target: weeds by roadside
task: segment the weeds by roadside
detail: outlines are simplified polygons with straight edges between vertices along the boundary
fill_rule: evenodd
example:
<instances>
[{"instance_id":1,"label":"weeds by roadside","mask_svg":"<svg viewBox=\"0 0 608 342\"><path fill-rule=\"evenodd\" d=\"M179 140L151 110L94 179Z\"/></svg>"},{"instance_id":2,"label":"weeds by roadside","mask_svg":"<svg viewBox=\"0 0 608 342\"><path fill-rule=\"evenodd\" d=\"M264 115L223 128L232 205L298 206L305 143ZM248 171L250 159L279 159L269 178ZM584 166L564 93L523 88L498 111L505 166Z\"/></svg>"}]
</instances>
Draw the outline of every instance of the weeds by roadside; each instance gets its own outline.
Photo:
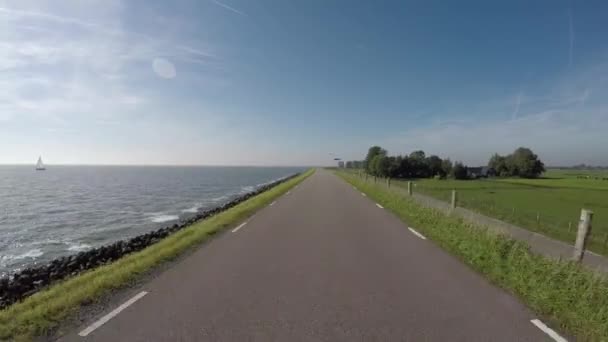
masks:
<instances>
[{"instance_id":1,"label":"weeds by roadside","mask_svg":"<svg viewBox=\"0 0 608 342\"><path fill-rule=\"evenodd\" d=\"M496 284L515 294L534 311L550 322L581 340L597 341L608 340L608 280L573 263L553 261L531 253L526 245L503 236L499 236L488 232L484 228L469 224L464 221L433 209L426 208L403 196L386 190L383 185L364 182L355 175L337 171L338 175L407 222L440 246L456 256Z\"/></svg>"}]
</instances>

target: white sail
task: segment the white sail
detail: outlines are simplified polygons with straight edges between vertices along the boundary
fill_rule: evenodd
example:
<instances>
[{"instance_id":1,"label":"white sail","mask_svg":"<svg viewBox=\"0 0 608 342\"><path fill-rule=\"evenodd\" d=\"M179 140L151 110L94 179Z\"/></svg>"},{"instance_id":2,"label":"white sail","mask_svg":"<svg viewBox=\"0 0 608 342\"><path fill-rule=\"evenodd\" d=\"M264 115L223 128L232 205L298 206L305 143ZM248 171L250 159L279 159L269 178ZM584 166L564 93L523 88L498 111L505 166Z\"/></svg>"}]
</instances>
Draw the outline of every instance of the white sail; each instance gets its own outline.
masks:
<instances>
[{"instance_id":1,"label":"white sail","mask_svg":"<svg viewBox=\"0 0 608 342\"><path fill-rule=\"evenodd\" d=\"M39 158L36 165L36 170L45 170L45 167L42 161L41 157L39 157Z\"/></svg>"}]
</instances>

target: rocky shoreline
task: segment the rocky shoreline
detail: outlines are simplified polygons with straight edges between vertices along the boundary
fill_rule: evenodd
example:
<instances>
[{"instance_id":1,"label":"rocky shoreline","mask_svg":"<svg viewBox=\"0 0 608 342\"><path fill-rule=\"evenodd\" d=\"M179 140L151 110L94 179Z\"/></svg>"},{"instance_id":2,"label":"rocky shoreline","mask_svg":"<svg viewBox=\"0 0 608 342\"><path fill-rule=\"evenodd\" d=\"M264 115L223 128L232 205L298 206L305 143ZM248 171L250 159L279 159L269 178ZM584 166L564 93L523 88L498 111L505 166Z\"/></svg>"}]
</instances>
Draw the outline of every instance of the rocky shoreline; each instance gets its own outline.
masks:
<instances>
[{"instance_id":1,"label":"rocky shoreline","mask_svg":"<svg viewBox=\"0 0 608 342\"><path fill-rule=\"evenodd\" d=\"M9 277L0 278L0 310L41 290L58 281L105 264L112 262L128 254L141 250L190 225L231 208L248 199L299 175L298 173L261 186L253 191L240 196L222 205L212 209L199 212L195 215L178 223L125 240L118 241L108 245L96 248L73 255L59 258L52 261L45 265L27 268Z\"/></svg>"}]
</instances>

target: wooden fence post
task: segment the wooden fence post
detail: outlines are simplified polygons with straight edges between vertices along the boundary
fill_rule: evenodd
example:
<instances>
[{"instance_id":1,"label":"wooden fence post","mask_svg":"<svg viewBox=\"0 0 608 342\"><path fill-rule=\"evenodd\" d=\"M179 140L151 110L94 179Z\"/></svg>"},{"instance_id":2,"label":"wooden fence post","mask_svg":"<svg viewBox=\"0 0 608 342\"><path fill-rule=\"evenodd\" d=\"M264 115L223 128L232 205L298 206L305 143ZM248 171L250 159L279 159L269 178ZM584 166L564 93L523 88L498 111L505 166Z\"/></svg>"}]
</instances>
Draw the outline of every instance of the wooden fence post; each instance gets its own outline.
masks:
<instances>
[{"instance_id":1,"label":"wooden fence post","mask_svg":"<svg viewBox=\"0 0 608 342\"><path fill-rule=\"evenodd\" d=\"M407 186L407 191L409 196L412 196L412 182L410 181L408 181Z\"/></svg>"},{"instance_id":2,"label":"wooden fence post","mask_svg":"<svg viewBox=\"0 0 608 342\"><path fill-rule=\"evenodd\" d=\"M457 204L457 192L456 190L452 190L451 204L451 208L452 210L456 208Z\"/></svg>"},{"instance_id":3,"label":"wooden fence post","mask_svg":"<svg viewBox=\"0 0 608 342\"><path fill-rule=\"evenodd\" d=\"M579 223L578 228L576 240L574 248L573 258L572 259L577 262L581 262L583 258L585 250L586 243L589 236L591 232L591 227L593 212L586 209L582 209Z\"/></svg>"}]
</instances>

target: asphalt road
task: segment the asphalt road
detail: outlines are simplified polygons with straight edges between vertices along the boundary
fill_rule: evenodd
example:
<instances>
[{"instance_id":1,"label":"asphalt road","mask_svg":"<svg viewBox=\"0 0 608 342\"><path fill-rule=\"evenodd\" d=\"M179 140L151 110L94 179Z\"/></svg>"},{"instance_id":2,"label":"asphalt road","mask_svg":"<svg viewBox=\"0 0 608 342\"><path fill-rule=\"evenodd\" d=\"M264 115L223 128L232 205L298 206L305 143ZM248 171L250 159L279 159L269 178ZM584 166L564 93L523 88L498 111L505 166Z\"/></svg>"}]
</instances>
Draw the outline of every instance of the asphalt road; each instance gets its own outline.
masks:
<instances>
[{"instance_id":1,"label":"asphalt road","mask_svg":"<svg viewBox=\"0 0 608 342\"><path fill-rule=\"evenodd\" d=\"M61 339L67 341L387 341L550 341L549 337L530 322L534 315L514 297L488 283L485 279L432 243L413 234L404 223L331 173L320 170L296 188L259 212L235 232L228 231L133 292L148 292L85 337L77 335L101 317L97 317ZM102 316L117 308L111 307Z\"/></svg>"}]
</instances>

